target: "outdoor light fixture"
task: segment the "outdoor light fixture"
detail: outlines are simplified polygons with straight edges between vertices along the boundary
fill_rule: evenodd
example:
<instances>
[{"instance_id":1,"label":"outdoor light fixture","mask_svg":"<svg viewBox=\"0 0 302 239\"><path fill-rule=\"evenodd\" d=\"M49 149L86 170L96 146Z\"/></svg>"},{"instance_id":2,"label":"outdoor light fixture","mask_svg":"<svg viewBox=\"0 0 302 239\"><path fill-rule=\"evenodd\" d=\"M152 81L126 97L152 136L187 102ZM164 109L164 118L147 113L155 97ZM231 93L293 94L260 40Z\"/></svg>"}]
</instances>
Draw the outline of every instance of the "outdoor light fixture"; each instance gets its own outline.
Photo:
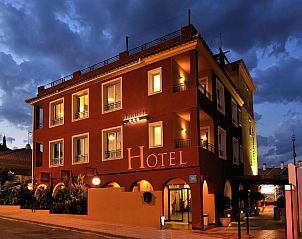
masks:
<instances>
[{"instance_id":1,"label":"outdoor light fixture","mask_svg":"<svg viewBox=\"0 0 302 239\"><path fill-rule=\"evenodd\" d=\"M227 214L227 217L230 218L232 216L229 214Z\"/></svg>"},{"instance_id":2,"label":"outdoor light fixture","mask_svg":"<svg viewBox=\"0 0 302 239\"><path fill-rule=\"evenodd\" d=\"M182 76L181 78L180 76L180 83L183 84L185 80L186 79Z\"/></svg>"},{"instance_id":3,"label":"outdoor light fixture","mask_svg":"<svg viewBox=\"0 0 302 239\"><path fill-rule=\"evenodd\" d=\"M99 177L97 175L93 177L92 182L93 185L96 186L100 185L101 181Z\"/></svg>"},{"instance_id":4,"label":"outdoor light fixture","mask_svg":"<svg viewBox=\"0 0 302 239\"><path fill-rule=\"evenodd\" d=\"M182 127L184 128L181 129L182 133L186 133L186 128Z\"/></svg>"},{"instance_id":5,"label":"outdoor light fixture","mask_svg":"<svg viewBox=\"0 0 302 239\"><path fill-rule=\"evenodd\" d=\"M143 121L147 121L149 118L149 116L147 115L140 115L142 116L137 116L129 118L124 119L123 122L124 125L129 124L131 124Z\"/></svg>"},{"instance_id":6,"label":"outdoor light fixture","mask_svg":"<svg viewBox=\"0 0 302 239\"><path fill-rule=\"evenodd\" d=\"M161 229L164 229L165 221L165 216L161 216L160 218L161 224Z\"/></svg>"}]
</instances>

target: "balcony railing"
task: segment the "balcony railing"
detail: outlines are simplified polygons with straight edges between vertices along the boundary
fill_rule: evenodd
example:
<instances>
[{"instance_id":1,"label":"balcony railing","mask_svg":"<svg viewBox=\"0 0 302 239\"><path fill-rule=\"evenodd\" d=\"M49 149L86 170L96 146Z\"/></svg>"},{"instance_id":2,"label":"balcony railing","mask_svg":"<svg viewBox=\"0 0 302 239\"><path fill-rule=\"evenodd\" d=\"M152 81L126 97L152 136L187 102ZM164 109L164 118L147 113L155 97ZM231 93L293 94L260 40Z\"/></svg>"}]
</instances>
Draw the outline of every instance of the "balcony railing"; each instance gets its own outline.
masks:
<instances>
[{"instance_id":1,"label":"balcony railing","mask_svg":"<svg viewBox=\"0 0 302 239\"><path fill-rule=\"evenodd\" d=\"M188 90L190 87L190 81L186 81L186 82L173 85L173 92L177 92L184 91Z\"/></svg>"},{"instance_id":2,"label":"balcony railing","mask_svg":"<svg viewBox=\"0 0 302 239\"><path fill-rule=\"evenodd\" d=\"M65 118L62 117L60 118L52 119L52 126L59 125L63 124L63 119Z\"/></svg>"},{"instance_id":3,"label":"balcony railing","mask_svg":"<svg viewBox=\"0 0 302 239\"><path fill-rule=\"evenodd\" d=\"M198 88L204 95L205 93L205 95L208 99L212 100L212 94L208 91L206 89L205 85L199 84Z\"/></svg>"},{"instance_id":4,"label":"balcony railing","mask_svg":"<svg viewBox=\"0 0 302 239\"><path fill-rule=\"evenodd\" d=\"M107 159L121 157L121 149L116 150L106 151L105 152L105 159Z\"/></svg>"},{"instance_id":5,"label":"balcony railing","mask_svg":"<svg viewBox=\"0 0 302 239\"><path fill-rule=\"evenodd\" d=\"M117 109L121 107L121 101L116 101L118 102L115 102L107 104L104 105L104 110L106 111L114 109Z\"/></svg>"},{"instance_id":6,"label":"balcony railing","mask_svg":"<svg viewBox=\"0 0 302 239\"><path fill-rule=\"evenodd\" d=\"M63 165L63 157L57 157L55 158L51 158L51 166L56 166Z\"/></svg>"},{"instance_id":7,"label":"balcony railing","mask_svg":"<svg viewBox=\"0 0 302 239\"><path fill-rule=\"evenodd\" d=\"M81 163L88 162L88 155L86 154L83 155L81 154L74 156L74 162L77 163Z\"/></svg>"},{"instance_id":8,"label":"balcony railing","mask_svg":"<svg viewBox=\"0 0 302 239\"><path fill-rule=\"evenodd\" d=\"M175 147L178 148L186 148L190 147L191 144L191 140L189 139L178 139L176 140L175 141Z\"/></svg>"},{"instance_id":9,"label":"balcony railing","mask_svg":"<svg viewBox=\"0 0 302 239\"><path fill-rule=\"evenodd\" d=\"M88 116L88 111L84 111L80 112L76 112L75 115L75 119L80 119L89 117Z\"/></svg>"},{"instance_id":10,"label":"balcony railing","mask_svg":"<svg viewBox=\"0 0 302 239\"><path fill-rule=\"evenodd\" d=\"M205 140L200 140L200 147L209 151L214 152L215 150L214 145Z\"/></svg>"}]
</instances>

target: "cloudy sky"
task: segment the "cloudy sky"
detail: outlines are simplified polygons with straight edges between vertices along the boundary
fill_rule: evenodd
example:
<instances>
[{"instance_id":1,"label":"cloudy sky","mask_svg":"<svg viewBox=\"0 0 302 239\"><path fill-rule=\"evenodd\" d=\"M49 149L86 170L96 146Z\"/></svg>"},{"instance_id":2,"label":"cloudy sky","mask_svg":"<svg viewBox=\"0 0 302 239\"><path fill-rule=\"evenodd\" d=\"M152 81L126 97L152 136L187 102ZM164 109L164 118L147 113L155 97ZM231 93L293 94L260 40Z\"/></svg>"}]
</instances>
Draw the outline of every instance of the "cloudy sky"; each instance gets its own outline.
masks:
<instances>
[{"instance_id":1,"label":"cloudy sky","mask_svg":"<svg viewBox=\"0 0 302 239\"><path fill-rule=\"evenodd\" d=\"M231 60L244 59L257 86L257 92L255 96L255 116L257 120L257 131L260 163L265 162L276 165L281 161L292 161L291 135L295 132L298 159L302 159L302 79L302 0L282 1L249 1L175 0L171 1L159 0L110 0L106 1L94 0L53 1L41 0L24 1L12 0L0 0L0 134L9 137L9 147L23 147L27 141L28 133L31 129L31 107L23 103L25 99L36 96L37 86L57 79L63 76L117 54L125 49L125 35L130 36L130 48L178 29L187 24L187 12L190 7L192 14L192 22L200 32L211 48L215 53L221 43L225 50L231 50L227 57Z\"/></svg>"}]
</instances>

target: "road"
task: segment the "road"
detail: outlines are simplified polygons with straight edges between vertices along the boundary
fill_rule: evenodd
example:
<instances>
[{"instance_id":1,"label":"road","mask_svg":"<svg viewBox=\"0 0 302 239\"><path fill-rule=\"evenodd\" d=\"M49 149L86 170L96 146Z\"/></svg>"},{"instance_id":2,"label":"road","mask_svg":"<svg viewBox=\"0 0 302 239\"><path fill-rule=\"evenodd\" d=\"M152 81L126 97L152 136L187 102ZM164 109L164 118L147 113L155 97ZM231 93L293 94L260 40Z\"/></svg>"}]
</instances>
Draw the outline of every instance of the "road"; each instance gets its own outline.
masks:
<instances>
[{"instance_id":1,"label":"road","mask_svg":"<svg viewBox=\"0 0 302 239\"><path fill-rule=\"evenodd\" d=\"M47 225L43 225L36 223L27 222L15 220L0 218L0 239L60 239L111 239L126 238L124 237L112 236L104 234L95 233L79 231L55 226Z\"/></svg>"}]
</instances>

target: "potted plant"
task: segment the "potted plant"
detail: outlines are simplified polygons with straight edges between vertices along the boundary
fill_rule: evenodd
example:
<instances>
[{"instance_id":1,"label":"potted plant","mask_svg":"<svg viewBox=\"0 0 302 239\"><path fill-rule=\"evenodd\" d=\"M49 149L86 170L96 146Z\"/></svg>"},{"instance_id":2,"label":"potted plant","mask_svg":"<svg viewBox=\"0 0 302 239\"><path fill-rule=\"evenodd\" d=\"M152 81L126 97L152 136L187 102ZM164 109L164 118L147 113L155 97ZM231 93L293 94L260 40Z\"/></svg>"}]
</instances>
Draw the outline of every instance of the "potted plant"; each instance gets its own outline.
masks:
<instances>
[{"instance_id":1,"label":"potted plant","mask_svg":"<svg viewBox=\"0 0 302 239\"><path fill-rule=\"evenodd\" d=\"M220 210L220 221L221 225L225 227L229 226L229 225L231 221L231 216L232 202L230 198L226 196L221 196L219 199L218 205Z\"/></svg>"}]
</instances>

